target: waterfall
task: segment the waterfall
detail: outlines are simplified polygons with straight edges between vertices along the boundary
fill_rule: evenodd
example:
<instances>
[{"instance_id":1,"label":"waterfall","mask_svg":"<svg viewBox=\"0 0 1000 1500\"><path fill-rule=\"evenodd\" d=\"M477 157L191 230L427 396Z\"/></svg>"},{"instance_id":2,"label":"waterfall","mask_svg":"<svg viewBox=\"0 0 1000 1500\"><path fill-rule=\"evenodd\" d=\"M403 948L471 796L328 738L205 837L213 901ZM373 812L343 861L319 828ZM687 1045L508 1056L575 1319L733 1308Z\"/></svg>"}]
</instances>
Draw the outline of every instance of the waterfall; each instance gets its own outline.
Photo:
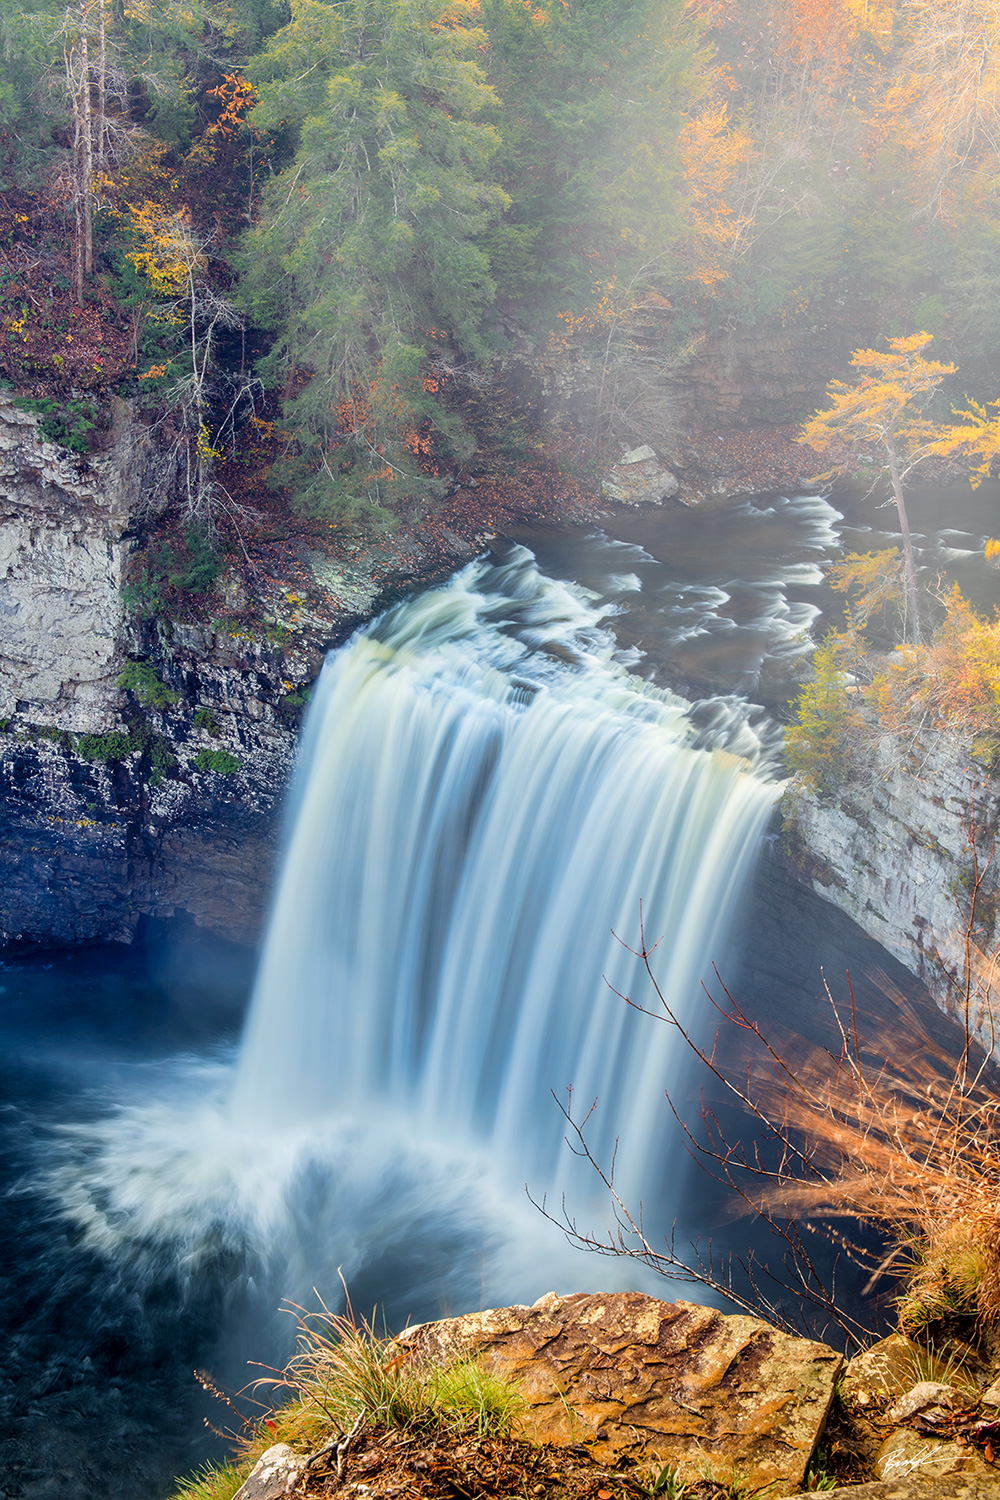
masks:
<instances>
[{"instance_id":1,"label":"waterfall","mask_svg":"<svg viewBox=\"0 0 1000 1500\"><path fill-rule=\"evenodd\" d=\"M515 547L502 562L476 561L444 586L394 608L328 659L310 709L289 816L287 847L231 1097L232 1119L257 1129L348 1118L397 1119L404 1136L481 1146L516 1179L540 1191L565 1189L576 1168L551 1091L595 1109L589 1139L606 1163L620 1138L617 1181L626 1196L647 1193L667 1114L662 1090L676 1086L683 1059L675 1032L630 1010L621 993L655 1005L637 957L640 909L659 984L670 1006L696 1029L705 1005L700 983L710 972L780 785L754 764L760 748L739 705L716 704L711 745L694 730L685 701L632 676L617 659L600 601L585 590L543 577L527 549Z\"/></svg>"}]
</instances>

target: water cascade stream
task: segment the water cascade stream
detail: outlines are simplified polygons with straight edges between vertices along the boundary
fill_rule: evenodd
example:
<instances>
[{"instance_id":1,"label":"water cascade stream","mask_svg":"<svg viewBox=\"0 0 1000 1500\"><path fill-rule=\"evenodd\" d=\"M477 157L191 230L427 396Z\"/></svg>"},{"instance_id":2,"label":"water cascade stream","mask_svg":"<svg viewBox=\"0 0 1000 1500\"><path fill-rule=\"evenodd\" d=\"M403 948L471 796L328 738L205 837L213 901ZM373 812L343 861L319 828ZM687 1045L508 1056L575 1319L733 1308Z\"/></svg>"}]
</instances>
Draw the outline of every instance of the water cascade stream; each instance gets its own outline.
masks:
<instances>
[{"instance_id":1,"label":"water cascade stream","mask_svg":"<svg viewBox=\"0 0 1000 1500\"><path fill-rule=\"evenodd\" d=\"M663 1088L677 1082L677 1036L631 1012L616 992L639 994L639 904L648 941L657 941L656 974L672 1009L691 1019L779 787L748 764L764 753L741 705L721 701L712 717L717 748L698 748L685 701L630 676L616 660L599 605L585 590L545 578L527 549L515 546L502 563L477 561L449 583L393 610L330 660L323 673L302 752L291 833L234 1086L234 1116L256 1124L390 1110L406 1116L421 1138L481 1141L514 1178L554 1192L567 1187L574 1167L550 1093L571 1085L578 1100L598 1100L592 1144L606 1162L619 1136L618 1182L627 1195L647 1192L664 1122Z\"/></svg>"}]
</instances>

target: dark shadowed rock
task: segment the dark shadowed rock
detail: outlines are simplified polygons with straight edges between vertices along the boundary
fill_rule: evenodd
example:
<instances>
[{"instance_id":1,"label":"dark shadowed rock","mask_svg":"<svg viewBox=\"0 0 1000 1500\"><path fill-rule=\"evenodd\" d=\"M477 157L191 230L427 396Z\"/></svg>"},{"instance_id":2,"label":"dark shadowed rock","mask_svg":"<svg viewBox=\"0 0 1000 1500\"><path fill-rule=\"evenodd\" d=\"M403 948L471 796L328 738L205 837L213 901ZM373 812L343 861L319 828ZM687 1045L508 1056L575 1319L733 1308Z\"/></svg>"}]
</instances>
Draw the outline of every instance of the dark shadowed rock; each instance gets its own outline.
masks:
<instances>
[{"instance_id":1,"label":"dark shadowed rock","mask_svg":"<svg viewBox=\"0 0 1000 1500\"><path fill-rule=\"evenodd\" d=\"M763 1321L747 1316L730 1316L686 1302L666 1303L637 1292L601 1295L545 1296L532 1306L488 1311L408 1329L397 1342L417 1355L439 1358L475 1350L499 1373L519 1381L529 1407L520 1424L522 1437L559 1445L584 1444L598 1461L609 1464L621 1453L677 1467L681 1478L689 1483L706 1476L743 1485L751 1492L768 1485L770 1495L791 1494L800 1486L827 1417L843 1358L826 1345L785 1335Z\"/></svg>"}]
</instances>

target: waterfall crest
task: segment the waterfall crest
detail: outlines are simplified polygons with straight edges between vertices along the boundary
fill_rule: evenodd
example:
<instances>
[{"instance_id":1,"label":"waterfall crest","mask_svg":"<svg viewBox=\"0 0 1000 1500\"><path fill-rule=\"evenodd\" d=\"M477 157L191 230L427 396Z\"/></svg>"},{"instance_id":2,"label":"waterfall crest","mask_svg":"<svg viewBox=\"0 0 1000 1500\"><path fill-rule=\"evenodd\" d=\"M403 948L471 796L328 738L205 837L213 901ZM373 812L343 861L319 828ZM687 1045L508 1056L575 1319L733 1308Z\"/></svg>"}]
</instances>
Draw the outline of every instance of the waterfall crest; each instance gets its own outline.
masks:
<instances>
[{"instance_id":1,"label":"waterfall crest","mask_svg":"<svg viewBox=\"0 0 1000 1500\"><path fill-rule=\"evenodd\" d=\"M647 941L659 940L655 968L665 995L678 1014L692 1020L704 1003L699 983L710 971L780 784L750 763L758 747L737 707L725 704L713 716L715 749L692 726L684 700L633 678L618 661L593 595L541 576L529 551L517 546L502 563L474 562L445 586L398 606L330 658L324 669L304 736L286 854L231 1097L233 1120L251 1125L399 1113L421 1137L481 1145L538 1188L565 1188L573 1166L550 1092L570 1087L585 1108L597 1097L593 1144L606 1160L620 1135L619 1183L626 1194L649 1189L648 1161L662 1137L664 1088L676 1083L681 1059L671 1030L637 1015L612 991L639 994L640 963L625 945L638 942L640 901Z\"/></svg>"}]
</instances>

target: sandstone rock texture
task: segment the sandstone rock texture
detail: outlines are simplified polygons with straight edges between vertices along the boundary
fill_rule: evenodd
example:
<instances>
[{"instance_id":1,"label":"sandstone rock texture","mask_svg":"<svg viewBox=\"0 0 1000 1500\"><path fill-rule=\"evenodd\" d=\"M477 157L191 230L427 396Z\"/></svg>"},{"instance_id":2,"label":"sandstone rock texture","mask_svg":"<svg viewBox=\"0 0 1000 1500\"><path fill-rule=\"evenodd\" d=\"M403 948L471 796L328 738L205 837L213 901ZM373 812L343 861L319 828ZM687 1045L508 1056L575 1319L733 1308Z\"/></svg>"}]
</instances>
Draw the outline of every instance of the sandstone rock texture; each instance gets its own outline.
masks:
<instances>
[{"instance_id":1,"label":"sandstone rock texture","mask_svg":"<svg viewBox=\"0 0 1000 1500\"><path fill-rule=\"evenodd\" d=\"M885 741L871 783L854 799L849 794L832 803L799 790L787 804L786 845L799 874L824 898L841 908L925 984L943 1009L957 1015L960 998L948 975L964 976L966 923L974 864L967 831L974 818L984 861L1000 830L1000 785L956 737L943 733L931 736L901 762L894 745ZM1000 942L1000 904L997 900L996 870L991 869L979 903L971 953L973 985L992 977L989 956Z\"/></svg>"},{"instance_id":2,"label":"sandstone rock texture","mask_svg":"<svg viewBox=\"0 0 1000 1500\"><path fill-rule=\"evenodd\" d=\"M747 1316L730 1316L687 1302L666 1303L638 1293L549 1295L531 1306L488 1311L408 1329L397 1342L417 1355L438 1358L474 1350L499 1372L518 1381L528 1404L520 1436L560 1445L584 1444L599 1462L610 1463L622 1452L676 1467L685 1483L708 1476L727 1483L735 1479L751 1493L767 1485L769 1495L791 1494L799 1488L829 1412L843 1358L826 1345L784 1335L764 1322Z\"/></svg>"},{"instance_id":3,"label":"sandstone rock texture","mask_svg":"<svg viewBox=\"0 0 1000 1500\"><path fill-rule=\"evenodd\" d=\"M244 1483L235 1494L234 1500L276 1500L293 1492L305 1466L307 1459L296 1455L287 1444L280 1443L272 1446L263 1453Z\"/></svg>"},{"instance_id":4,"label":"sandstone rock texture","mask_svg":"<svg viewBox=\"0 0 1000 1500\"><path fill-rule=\"evenodd\" d=\"M917 1471L893 1480L841 1487L825 1492L825 1500L996 1500L1000 1490L1000 1479L984 1474L958 1474L939 1479L928 1478L927 1474Z\"/></svg>"},{"instance_id":5,"label":"sandstone rock texture","mask_svg":"<svg viewBox=\"0 0 1000 1500\"><path fill-rule=\"evenodd\" d=\"M677 496L680 486L677 476L660 461L652 447L644 445L626 451L610 469L602 485L603 492L607 498L621 504L636 506L642 504L660 504Z\"/></svg>"}]
</instances>

